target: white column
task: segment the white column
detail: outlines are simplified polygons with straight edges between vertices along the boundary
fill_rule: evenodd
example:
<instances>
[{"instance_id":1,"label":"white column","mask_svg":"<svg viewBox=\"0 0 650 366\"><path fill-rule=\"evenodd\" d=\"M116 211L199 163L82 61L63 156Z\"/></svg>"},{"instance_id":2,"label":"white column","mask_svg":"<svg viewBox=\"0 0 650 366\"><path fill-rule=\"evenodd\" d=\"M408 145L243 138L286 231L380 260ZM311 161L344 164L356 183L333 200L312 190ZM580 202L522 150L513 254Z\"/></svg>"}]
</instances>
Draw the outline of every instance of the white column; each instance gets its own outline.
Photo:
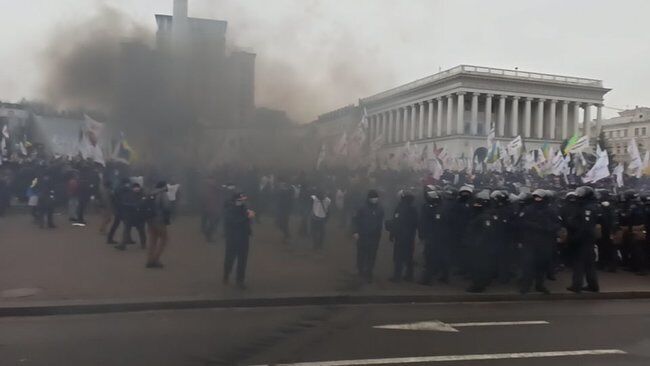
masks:
<instances>
[{"instance_id":1,"label":"white column","mask_svg":"<svg viewBox=\"0 0 650 366\"><path fill-rule=\"evenodd\" d=\"M425 116L424 106L424 102L419 102L418 105L418 130L417 139L421 139L424 138L425 125L424 124L425 120L424 116Z\"/></svg>"},{"instance_id":2,"label":"white column","mask_svg":"<svg viewBox=\"0 0 650 366\"><path fill-rule=\"evenodd\" d=\"M557 100L551 100L550 103L550 108L548 122L549 120L549 139L554 140L556 139L556 110Z\"/></svg>"},{"instance_id":3,"label":"white column","mask_svg":"<svg viewBox=\"0 0 650 366\"><path fill-rule=\"evenodd\" d=\"M537 106L536 137L540 139L544 139L544 115L545 99L539 99L538 102Z\"/></svg>"},{"instance_id":4,"label":"white column","mask_svg":"<svg viewBox=\"0 0 650 366\"><path fill-rule=\"evenodd\" d=\"M453 125L453 118L454 100L454 96L455 95L451 94L447 96L447 112L446 135L452 135L453 133L452 129Z\"/></svg>"},{"instance_id":5,"label":"white column","mask_svg":"<svg viewBox=\"0 0 650 366\"><path fill-rule=\"evenodd\" d=\"M436 97L437 104L436 102L437 107L436 122L436 137L438 137L442 136L442 130L443 122L442 117L443 119L443 114L444 102L442 97L438 97L437 99Z\"/></svg>"},{"instance_id":6,"label":"white column","mask_svg":"<svg viewBox=\"0 0 650 366\"><path fill-rule=\"evenodd\" d=\"M387 127L386 142L390 144L391 142L392 144L392 128L393 124L392 111L386 111L388 119L387 120L388 124Z\"/></svg>"},{"instance_id":7,"label":"white column","mask_svg":"<svg viewBox=\"0 0 650 366\"><path fill-rule=\"evenodd\" d=\"M417 104L415 104L411 106L410 111L410 140L412 141L416 140L417 130L417 113L416 115L417 109Z\"/></svg>"},{"instance_id":8,"label":"white column","mask_svg":"<svg viewBox=\"0 0 650 366\"><path fill-rule=\"evenodd\" d=\"M597 136L599 136L602 128L602 104L598 104L597 107L596 126L596 132Z\"/></svg>"},{"instance_id":9,"label":"white column","mask_svg":"<svg viewBox=\"0 0 650 366\"><path fill-rule=\"evenodd\" d=\"M573 129L574 129L573 134L576 135L580 133L580 128L579 124L580 116L580 103L578 102L573 102L573 124L574 122Z\"/></svg>"},{"instance_id":10,"label":"white column","mask_svg":"<svg viewBox=\"0 0 650 366\"><path fill-rule=\"evenodd\" d=\"M402 129L402 141L406 142L407 141L409 140L409 123L410 119L409 117L409 113L411 113L411 108L410 106L406 106L405 108L404 106L404 113L402 116L402 124L403 122Z\"/></svg>"},{"instance_id":11,"label":"white column","mask_svg":"<svg viewBox=\"0 0 650 366\"><path fill-rule=\"evenodd\" d=\"M428 103L428 116L427 131L426 135L428 139L433 137L433 121L434 116L433 111L434 105L433 100L430 100L426 103Z\"/></svg>"},{"instance_id":12,"label":"white column","mask_svg":"<svg viewBox=\"0 0 650 366\"><path fill-rule=\"evenodd\" d=\"M584 118L583 129L583 133L586 137L591 135L591 127L590 129L591 123L591 110L592 104L587 102L584 106Z\"/></svg>"},{"instance_id":13,"label":"white column","mask_svg":"<svg viewBox=\"0 0 650 366\"><path fill-rule=\"evenodd\" d=\"M505 136L505 131L506 109L506 96L504 95L500 95L499 98L498 122L498 135L501 136Z\"/></svg>"},{"instance_id":14,"label":"white column","mask_svg":"<svg viewBox=\"0 0 650 366\"><path fill-rule=\"evenodd\" d=\"M531 136L531 116L532 98L528 97L525 99L524 120L524 137L526 138L530 138Z\"/></svg>"},{"instance_id":15,"label":"white column","mask_svg":"<svg viewBox=\"0 0 650 366\"><path fill-rule=\"evenodd\" d=\"M569 107L569 101L564 100L563 102L562 100L562 116L561 121L562 125L561 138L563 140L568 138L569 132L569 127L568 129L569 121L568 115Z\"/></svg>"},{"instance_id":16,"label":"white column","mask_svg":"<svg viewBox=\"0 0 650 366\"><path fill-rule=\"evenodd\" d=\"M411 120L411 124L410 122L411 128L411 141L414 141L417 134L417 108L417 104L413 104L411 107L411 116L410 114Z\"/></svg>"},{"instance_id":17,"label":"white column","mask_svg":"<svg viewBox=\"0 0 650 366\"><path fill-rule=\"evenodd\" d=\"M485 121L484 132L486 135L488 134L492 124L492 99L493 95L492 94L488 94L486 95L485 104Z\"/></svg>"},{"instance_id":18,"label":"white column","mask_svg":"<svg viewBox=\"0 0 650 366\"><path fill-rule=\"evenodd\" d=\"M477 93L472 93L471 112L471 121L470 134L473 135L477 135L478 133L478 100L479 94Z\"/></svg>"},{"instance_id":19,"label":"white column","mask_svg":"<svg viewBox=\"0 0 650 366\"><path fill-rule=\"evenodd\" d=\"M457 95L458 95L457 99L457 114L456 133L459 134L463 134L464 132L464 98L465 92L458 92Z\"/></svg>"},{"instance_id":20,"label":"white column","mask_svg":"<svg viewBox=\"0 0 650 366\"><path fill-rule=\"evenodd\" d=\"M518 112L519 108L518 103L520 97L516 96L514 96L512 100L511 111L511 128L512 136L515 137L519 134L518 128L519 122Z\"/></svg>"}]
</instances>

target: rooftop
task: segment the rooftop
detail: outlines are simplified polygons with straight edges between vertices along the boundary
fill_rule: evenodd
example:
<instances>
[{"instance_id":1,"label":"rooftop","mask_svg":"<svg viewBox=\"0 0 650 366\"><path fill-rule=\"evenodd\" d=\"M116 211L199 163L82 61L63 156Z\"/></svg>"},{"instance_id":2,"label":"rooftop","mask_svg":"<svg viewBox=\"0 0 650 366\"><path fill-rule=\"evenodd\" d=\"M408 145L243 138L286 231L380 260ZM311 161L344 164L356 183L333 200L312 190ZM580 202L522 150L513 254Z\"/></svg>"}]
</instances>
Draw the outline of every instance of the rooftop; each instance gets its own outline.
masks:
<instances>
[{"instance_id":1,"label":"rooftop","mask_svg":"<svg viewBox=\"0 0 650 366\"><path fill-rule=\"evenodd\" d=\"M460 65L455 67L426 77L397 87L363 99L364 102L371 102L402 93L435 82L461 74L475 75L504 78L519 80L544 82L571 85L577 86L602 88L603 84L601 80L576 77L548 74L533 72L486 67L467 65Z\"/></svg>"}]
</instances>

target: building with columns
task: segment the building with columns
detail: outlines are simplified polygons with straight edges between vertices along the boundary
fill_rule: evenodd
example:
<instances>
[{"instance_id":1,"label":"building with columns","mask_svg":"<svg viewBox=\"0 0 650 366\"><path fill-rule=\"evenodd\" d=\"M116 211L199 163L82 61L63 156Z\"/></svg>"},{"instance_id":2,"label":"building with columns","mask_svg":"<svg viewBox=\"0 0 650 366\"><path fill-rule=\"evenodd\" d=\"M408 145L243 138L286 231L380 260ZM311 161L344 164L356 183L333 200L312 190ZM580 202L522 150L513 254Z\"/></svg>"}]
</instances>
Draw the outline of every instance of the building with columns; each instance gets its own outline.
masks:
<instances>
[{"instance_id":1,"label":"building with columns","mask_svg":"<svg viewBox=\"0 0 650 366\"><path fill-rule=\"evenodd\" d=\"M369 140L373 141L381 135L384 140L383 152L388 153L402 146L408 141L414 144L436 143L437 147L445 147L452 156L471 156L477 147L486 146L486 137L492 125L495 129L496 139L506 143L520 134L529 149L539 147L545 142L558 144L576 134L590 134L594 123L599 127L602 116L603 97L610 89L604 88L601 80L465 65L461 65L360 100L359 106L366 111L369 129Z\"/></svg>"}]
</instances>

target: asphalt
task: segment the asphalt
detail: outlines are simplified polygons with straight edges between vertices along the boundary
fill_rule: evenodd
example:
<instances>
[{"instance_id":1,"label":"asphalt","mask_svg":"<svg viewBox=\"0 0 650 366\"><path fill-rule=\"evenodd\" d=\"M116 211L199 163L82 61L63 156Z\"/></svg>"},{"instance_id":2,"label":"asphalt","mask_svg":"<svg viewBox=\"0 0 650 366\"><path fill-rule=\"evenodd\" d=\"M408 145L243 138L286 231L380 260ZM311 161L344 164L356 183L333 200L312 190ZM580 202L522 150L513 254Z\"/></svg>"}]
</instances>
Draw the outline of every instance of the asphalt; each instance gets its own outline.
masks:
<instances>
[{"instance_id":1,"label":"asphalt","mask_svg":"<svg viewBox=\"0 0 650 366\"><path fill-rule=\"evenodd\" d=\"M55 230L39 230L33 226L28 215L12 214L0 219L0 317L84 314L140 311L244 307L313 306L333 305L521 301L596 299L650 299L650 279L625 272L600 274L602 293L575 295L564 290L571 274L567 271L560 273L557 281L547 283L553 294L547 296L539 294L519 295L514 284L490 286L484 294L466 294L467 281L454 277L449 285L437 283L430 287L409 283L393 283L388 280L392 271L391 255L392 245L384 240L380 247L374 284L365 284L357 278L354 266L355 246L333 219L329 224L328 237L324 251L311 250L308 239L295 238L290 245L282 244L279 232L272 227L270 218L263 218L263 224L255 226L247 279L248 289L243 291L220 283L224 243L208 245L198 233L198 217L180 216L170 228L171 238L169 246L163 257L164 270L144 269L146 254L136 245L123 252L113 249L97 231L97 217L91 216L89 226L82 228L68 226L60 215L56 219L59 228Z\"/></svg>"},{"instance_id":2,"label":"asphalt","mask_svg":"<svg viewBox=\"0 0 650 366\"><path fill-rule=\"evenodd\" d=\"M434 357L452 365L585 365L589 366L606 365L642 366L650 364L650 300L589 301L428 304L321 306L157 311L111 314L4 318L0 319L0 365L127 365L294 365L303 361L305 366L345 365L364 360L390 365L406 363L390 361L398 358L415 360ZM380 329L374 327L389 324L403 324L424 321L437 321L453 324L461 323L510 322L516 324L459 327L457 332L423 331ZM469 354L499 359L470 361L464 360ZM545 321L536 325L517 325L521 321ZM549 358L534 355L550 353L557 355ZM416 362L415 365L434 364L439 362ZM571 354L576 352L587 353L579 356ZM522 355L534 358L516 359Z\"/></svg>"}]
</instances>

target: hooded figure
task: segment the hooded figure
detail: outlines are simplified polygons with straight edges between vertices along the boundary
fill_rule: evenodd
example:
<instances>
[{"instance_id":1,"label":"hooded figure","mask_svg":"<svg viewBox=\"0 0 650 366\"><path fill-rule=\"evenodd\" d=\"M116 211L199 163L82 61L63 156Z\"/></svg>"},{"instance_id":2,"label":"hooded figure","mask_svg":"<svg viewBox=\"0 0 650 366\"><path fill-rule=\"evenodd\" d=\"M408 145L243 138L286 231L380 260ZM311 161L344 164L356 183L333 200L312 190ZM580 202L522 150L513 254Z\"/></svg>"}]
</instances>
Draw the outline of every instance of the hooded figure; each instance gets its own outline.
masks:
<instances>
[{"instance_id":1,"label":"hooded figure","mask_svg":"<svg viewBox=\"0 0 650 366\"><path fill-rule=\"evenodd\" d=\"M394 250L393 254L394 268L394 274L391 280L397 282L403 278L408 281L413 281L413 255L415 238L418 222L418 214L413 204L414 200L413 194L407 191L400 191L400 200L394 212L393 217L390 223L390 240L394 242ZM406 268L406 273L403 272Z\"/></svg>"},{"instance_id":2,"label":"hooded figure","mask_svg":"<svg viewBox=\"0 0 650 366\"><path fill-rule=\"evenodd\" d=\"M378 192L374 190L369 190L366 201L364 205L358 209L352 220L353 232L353 236L356 240L357 248L357 266L360 277L372 283L373 273L378 248L381 237L382 227L384 220L384 211L379 202L379 196Z\"/></svg>"},{"instance_id":3,"label":"hooded figure","mask_svg":"<svg viewBox=\"0 0 650 366\"><path fill-rule=\"evenodd\" d=\"M433 186L429 185L424 188L424 202L421 209L418 229L419 237L424 244L425 269L420 282L425 285L431 285L433 277L436 271L440 271L440 281L446 283L449 281L450 254L450 235L448 213L442 204L440 195Z\"/></svg>"},{"instance_id":4,"label":"hooded figure","mask_svg":"<svg viewBox=\"0 0 650 366\"><path fill-rule=\"evenodd\" d=\"M242 193L234 193L229 201L225 204L224 223L224 232L226 248L224 263L223 283L227 284L235 262L237 263L237 283L240 288L245 288L244 284L249 248L249 240L252 233L251 220L254 216L254 212L247 209L246 203L247 197Z\"/></svg>"},{"instance_id":5,"label":"hooded figure","mask_svg":"<svg viewBox=\"0 0 650 366\"><path fill-rule=\"evenodd\" d=\"M558 230L560 229L560 218L558 214L548 203L548 193L544 190L539 189L532 192L533 202L525 208L519 215L519 221L522 233L521 237L522 249L522 267L523 272L520 290L522 294L528 293L534 281L535 283L535 290L546 294L550 293L543 283L552 259Z\"/></svg>"},{"instance_id":6,"label":"hooded figure","mask_svg":"<svg viewBox=\"0 0 650 366\"><path fill-rule=\"evenodd\" d=\"M594 192L593 188L587 186L583 186L576 189L576 195L578 198L578 206L573 216L569 218L570 222L568 223L575 231L575 250L573 264L573 276L571 286L567 290L578 293L584 290L594 292L599 292L599 287L595 265L596 254L595 249L596 239L596 226L602 223L602 214ZM583 288L583 283L586 278L587 286Z\"/></svg>"}]
</instances>

